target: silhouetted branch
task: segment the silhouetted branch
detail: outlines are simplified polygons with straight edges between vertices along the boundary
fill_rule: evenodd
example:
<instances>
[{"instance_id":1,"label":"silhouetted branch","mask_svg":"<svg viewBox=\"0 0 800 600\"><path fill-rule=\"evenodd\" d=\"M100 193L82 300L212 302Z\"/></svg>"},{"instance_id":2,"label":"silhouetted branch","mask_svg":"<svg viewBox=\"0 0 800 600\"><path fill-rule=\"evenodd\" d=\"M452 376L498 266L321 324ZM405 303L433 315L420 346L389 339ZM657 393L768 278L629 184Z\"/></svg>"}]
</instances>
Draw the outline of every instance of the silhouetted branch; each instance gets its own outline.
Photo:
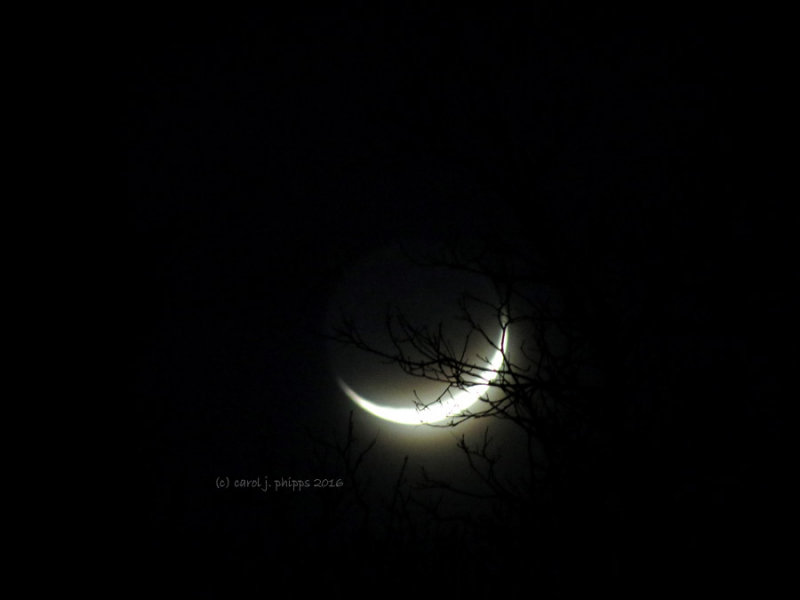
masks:
<instances>
[{"instance_id":1,"label":"silhouetted branch","mask_svg":"<svg viewBox=\"0 0 800 600\"><path fill-rule=\"evenodd\" d=\"M435 476L422 466L419 480L409 487L406 480L407 457L404 461L388 505L394 528L412 527L409 513L414 507L440 522L448 521L473 522L469 514L453 515L443 509L443 498L448 495L485 503L493 515L523 514L539 498L551 493L556 483L569 468L570 450L586 438L600 383L583 377L583 369L598 359L557 289L554 279L538 266L526 275L519 264L511 268L492 258L487 248L465 253L450 249L426 259L414 258L415 264L447 268L483 276L493 283L495 299L464 293L453 307L453 316L468 328L461 338L449 337L442 322L432 325L413 322L399 310L386 311L385 328L390 343L382 347L367 341L353 319L342 318L331 338L344 345L368 353L416 378L444 384L434 400L423 401L415 391L412 399L419 410L448 400L452 394L479 384L487 386L476 407L429 426L450 429L469 421L485 420L511 423L522 436L522 445L513 459L522 463L505 463L486 427L482 439L473 445L462 434L457 443L472 477L468 484ZM502 363L498 369L490 355L499 353ZM354 462L354 473L362 460L357 456ZM471 350L477 343L486 350Z\"/></svg>"}]
</instances>

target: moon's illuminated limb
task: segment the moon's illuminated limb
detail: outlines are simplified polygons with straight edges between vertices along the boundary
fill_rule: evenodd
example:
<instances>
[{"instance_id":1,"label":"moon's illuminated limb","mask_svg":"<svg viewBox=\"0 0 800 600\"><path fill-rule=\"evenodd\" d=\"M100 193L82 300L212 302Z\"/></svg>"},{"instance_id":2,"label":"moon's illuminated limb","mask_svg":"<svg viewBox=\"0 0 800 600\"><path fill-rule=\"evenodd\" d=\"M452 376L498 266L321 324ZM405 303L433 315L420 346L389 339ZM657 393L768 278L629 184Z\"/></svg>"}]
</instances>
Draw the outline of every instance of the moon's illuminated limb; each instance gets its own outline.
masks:
<instances>
[{"instance_id":1,"label":"moon's illuminated limb","mask_svg":"<svg viewBox=\"0 0 800 600\"><path fill-rule=\"evenodd\" d=\"M400 408L381 405L371 401L359 395L339 377L338 382L345 394L359 406L377 417L397 423L408 425L415 425L439 422L464 412L477 402L480 398L489 388L489 384L496 378L503 363L505 348L507 344L507 329L504 325L497 344L497 349L487 368L487 376L479 377L487 383L473 385L466 389L449 394L439 400L424 407L418 407Z\"/></svg>"}]
</instances>

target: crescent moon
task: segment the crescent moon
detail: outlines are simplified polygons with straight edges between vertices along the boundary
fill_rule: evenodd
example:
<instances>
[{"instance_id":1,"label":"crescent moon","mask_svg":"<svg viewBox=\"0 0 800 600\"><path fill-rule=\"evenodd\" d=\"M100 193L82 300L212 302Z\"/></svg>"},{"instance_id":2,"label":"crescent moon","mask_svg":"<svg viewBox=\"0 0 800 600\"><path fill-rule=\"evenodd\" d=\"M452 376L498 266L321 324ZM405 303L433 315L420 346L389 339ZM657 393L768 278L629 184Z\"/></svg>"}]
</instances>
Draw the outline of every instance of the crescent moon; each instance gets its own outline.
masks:
<instances>
[{"instance_id":1,"label":"crescent moon","mask_svg":"<svg viewBox=\"0 0 800 600\"><path fill-rule=\"evenodd\" d=\"M486 382L472 385L466 389L460 390L427 405L404 408L393 407L382 405L365 398L357 393L340 378L338 378L339 385L345 394L360 407L375 416L393 422L405 425L415 425L436 423L458 415L469 409L473 405L484 395L489 388L489 384L496 379L503 364L508 337L505 319L501 331L495 352L484 375L478 376L478 380Z\"/></svg>"}]
</instances>

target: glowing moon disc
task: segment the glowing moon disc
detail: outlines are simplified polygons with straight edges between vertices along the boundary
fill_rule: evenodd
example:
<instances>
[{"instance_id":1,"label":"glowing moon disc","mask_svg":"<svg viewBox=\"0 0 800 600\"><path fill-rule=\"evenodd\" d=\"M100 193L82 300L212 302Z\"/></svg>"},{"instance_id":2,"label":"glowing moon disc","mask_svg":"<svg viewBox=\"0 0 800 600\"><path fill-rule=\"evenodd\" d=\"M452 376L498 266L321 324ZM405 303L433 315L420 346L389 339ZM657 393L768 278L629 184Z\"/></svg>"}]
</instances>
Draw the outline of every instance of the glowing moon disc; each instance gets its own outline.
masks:
<instances>
[{"instance_id":1,"label":"glowing moon disc","mask_svg":"<svg viewBox=\"0 0 800 600\"><path fill-rule=\"evenodd\" d=\"M416 406L407 408L390 407L373 402L361 396L351 388L339 377L338 382L344 393L360 407L373 415L386 420L406 425L416 425L439 422L458 415L469 409L489 390L489 384L495 380L503 363L507 341L507 330L504 322L494 355L485 369L485 374L477 378L486 383L477 383L466 389L447 394L439 400L420 407Z\"/></svg>"}]
</instances>

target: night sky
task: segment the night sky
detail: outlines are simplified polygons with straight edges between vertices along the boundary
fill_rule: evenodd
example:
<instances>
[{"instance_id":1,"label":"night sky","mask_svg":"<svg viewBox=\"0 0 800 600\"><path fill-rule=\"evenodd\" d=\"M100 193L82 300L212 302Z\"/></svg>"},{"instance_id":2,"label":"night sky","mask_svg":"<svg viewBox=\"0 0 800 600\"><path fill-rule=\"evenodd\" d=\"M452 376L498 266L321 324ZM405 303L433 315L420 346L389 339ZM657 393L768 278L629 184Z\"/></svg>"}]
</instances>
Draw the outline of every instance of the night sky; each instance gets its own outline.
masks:
<instances>
[{"instance_id":1,"label":"night sky","mask_svg":"<svg viewBox=\"0 0 800 600\"><path fill-rule=\"evenodd\" d=\"M774 357L786 316L784 241L765 229L776 220L770 173L778 167L761 135L773 125L764 96L771 65L752 41L762 33L744 17L590 12L569 16L550 9L485 13L429 9L388 11L339 9L231 14L149 14L132 19L125 70L128 223L132 237L131 310L135 340L129 389L138 428L135 516L142 536L131 544L135 577L193 597L232 597L247 590L273 594L283 582L314 591L506 591L556 597L599 588L646 597L689 589L709 593L728 585L769 586L783 566L772 546L780 536L786 461L778 377L788 360ZM217 479L343 478L345 474L316 463L309 435L341 435L354 406L337 387L326 333L332 303L351 265L394 242L484 242L495 248L524 247L540 257L586 321L586 334L609 358L618 435L606 441L608 458L585 479L610 481L602 501L586 500L578 483L573 498L579 517L547 541L496 536L480 547L498 560L432 535L403 545L388 538L360 539L347 519L322 532L318 524L348 488L290 492L218 489ZM369 465L377 492L395 477L406 452L414 463L450 464L442 444L405 436L356 411L363 440L380 431ZM553 557L535 568L526 563L528 554Z\"/></svg>"}]
</instances>

